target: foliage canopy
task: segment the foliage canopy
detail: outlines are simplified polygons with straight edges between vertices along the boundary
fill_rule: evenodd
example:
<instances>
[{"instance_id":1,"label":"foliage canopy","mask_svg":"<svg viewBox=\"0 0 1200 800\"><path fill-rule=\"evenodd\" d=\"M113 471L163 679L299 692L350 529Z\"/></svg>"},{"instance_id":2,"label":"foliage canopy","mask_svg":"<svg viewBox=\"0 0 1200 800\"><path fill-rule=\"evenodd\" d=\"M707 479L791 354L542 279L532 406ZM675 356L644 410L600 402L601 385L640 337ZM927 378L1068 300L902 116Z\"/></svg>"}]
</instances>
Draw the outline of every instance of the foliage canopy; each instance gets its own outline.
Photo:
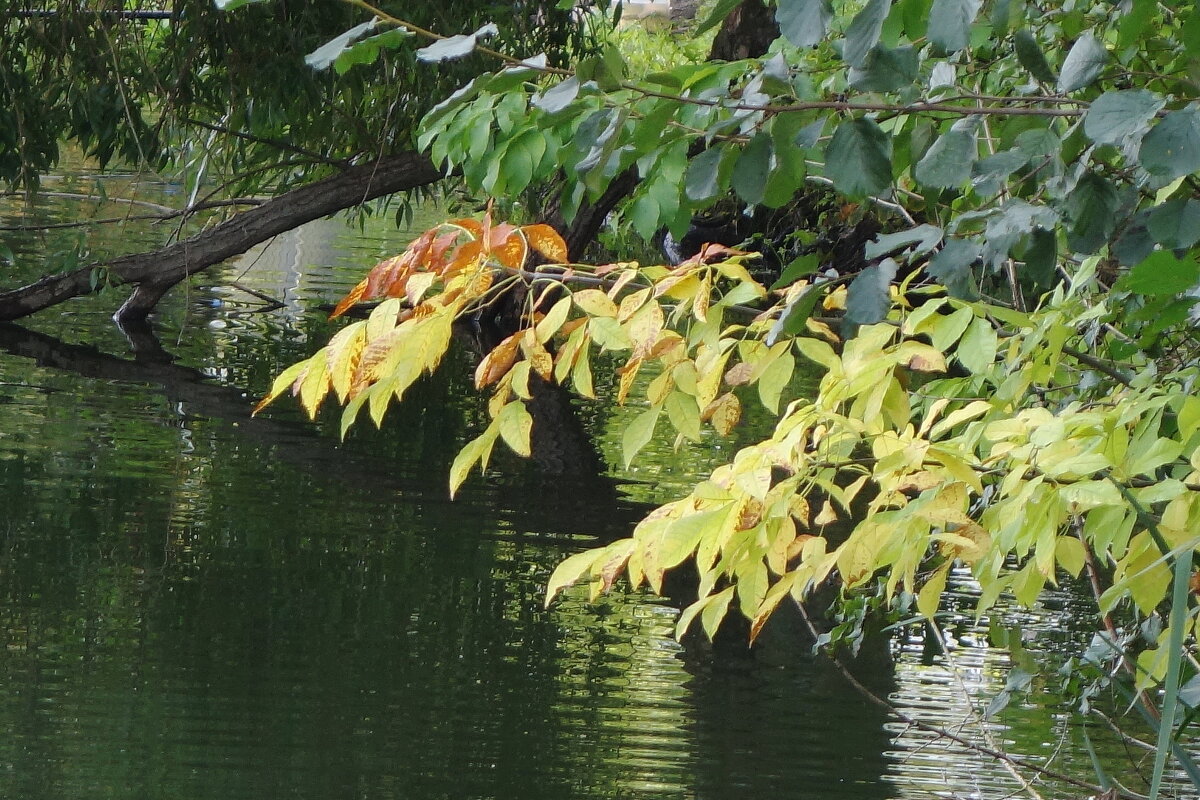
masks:
<instances>
[{"instance_id":1,"label":"foliage canopy","mask_svg":"<svg viewBox=\"0 0 1200 800\"><path fill-rule=\"evenodd\" d=\"M979 584L981 615L1004 593L1033 604L1047 584L1087 574L1101 630L1085 659L1105 680L1124 673L1146 713L1161 721L1151 796L1159 794L1165 759L1172 750L1195 781L1200 774L1172 737L1189 721L1198 683L1185 657L1196 641L1195 554L1200 542L1200 413L1195 305L1200 278L1200 11L1193 2L1035 4L1013 0L876 0L834 8L824 0L776 0L774 13L781 35L764 57L727 62L689 62L640 76L613 46L560 70L533 58L478 75L423 117L417 142L484 196L509 196L562 173L567 216L632 168L641 179L618 219L649 240L661 227L681 236L695 215L732 196L746 208L787 206L802 194L833 188L841 204L823 220L876 214L888 230L864 248L870 267L850 275L812 243L818 231L796 231L797 255L767 287L746 254L716 246L675 267L576 264L546 228L459 220L424 234L403 255L378 265L347 301L388 298L275 383L268 400L291 388L312 414L331 390L345 406L343 431L365 404L376 422L421 372L436 368L455 320L473 314L503 286L524 285L529 299L517 329L481 360L476 384L493 387L490 426L461 452L451 474L452 489L502 441L521 454L529 451L529 382L536 376L593 396L592 358L609 352L622 361L614 400L644 407L624 433L625 461L633 461L658 427L670 427L682 443L730 433L746 403L760 402L776 419L774 429L681 497L652 512L627 539L567 559L550 578L549 596L580 580L598 594L621 577L660 590L664 573L690 559L700 576L698 596L678 620L681 633L697 619L710 636L732 608L749 618L754 636L780 603L834 580L845 597L866 594L883 610L935 619L952 569L966 569ZM801 364L824 373L814 396L798 396L791 378ZM719 1L702 27L715 26L740 4ZM438 58L458 56L475 45L439 43ZM1165 624L1118 626L1150 618Z\"/></svg>"}]
</instances>

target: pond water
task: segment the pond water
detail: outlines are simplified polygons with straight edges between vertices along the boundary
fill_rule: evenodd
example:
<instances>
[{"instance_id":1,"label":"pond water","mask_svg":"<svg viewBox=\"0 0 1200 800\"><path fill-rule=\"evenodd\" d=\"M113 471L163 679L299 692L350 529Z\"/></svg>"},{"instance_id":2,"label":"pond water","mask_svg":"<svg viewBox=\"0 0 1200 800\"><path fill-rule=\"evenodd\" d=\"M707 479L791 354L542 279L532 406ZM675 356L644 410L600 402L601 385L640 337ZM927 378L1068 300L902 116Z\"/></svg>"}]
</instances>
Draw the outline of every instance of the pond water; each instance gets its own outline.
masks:
<instances>
[{"instance_id":1,"label":"pond water","mask_svg":"<svg viewBox=\"0 0 1200 800\"><path fill-rule=\"evenodd\" d=\"M379 431L365 424L340 444L333 417L309 424L288 401L251 420L248 410L279 369L311 352L334 329L315 306L336 301L375 260L402 250L407 238L382 214L362 223L321 220L173 290L153 324L158 343L128 340L108 321L122 294L112 289L0 329L0 777L0 798L258 799L263 798L521 798L1003 798L1020 788L1001 765L959 746L948 749L868 704L830 667L784 633L761 647L681 645L671 637L678 608L646 594L616 592L593 605L577 592L544 611L542 588L555 564L574 551L627 533L646 508L729 454L714 443L677 454L657 440L640 472L619 470L620 426L635 411L581 404L573 408L599 468L563 475L508 457L449 502L445 477L456 450L481 428L485 407L470 387L471 355L458 351L440 374L419 384ZM918 627L890 643L893 666L876 666L865 680L914 716L1090 781L1094 777L1080 728L1060 706L1053 684L1018 698L982 729L973 715L1004 687L1010 660L965 613L950 630L958 671L932 652ZM167 225L141 224L39 232L0 232L17 261L4 275L6 287L42 273L48 261L67 264L81 240L91 258L155 246L177 232ZM0 226L128 214L119 196L179 204L180 188L122 175L104 180L106 201L66 196L95 194L97 180L79 174L44 186L59 193L34 203L0 198ZM1091 637L1083 606L1067 588L1034 613L1005 615L1033 652L1059 652ZM1120 745L1091 730L1103 758L1124 758ZM1045 797L1083 797L1085 791L1044 784ZM970 584L961 582L962 608L970 603Z\"/></svg>"}]
</instances>

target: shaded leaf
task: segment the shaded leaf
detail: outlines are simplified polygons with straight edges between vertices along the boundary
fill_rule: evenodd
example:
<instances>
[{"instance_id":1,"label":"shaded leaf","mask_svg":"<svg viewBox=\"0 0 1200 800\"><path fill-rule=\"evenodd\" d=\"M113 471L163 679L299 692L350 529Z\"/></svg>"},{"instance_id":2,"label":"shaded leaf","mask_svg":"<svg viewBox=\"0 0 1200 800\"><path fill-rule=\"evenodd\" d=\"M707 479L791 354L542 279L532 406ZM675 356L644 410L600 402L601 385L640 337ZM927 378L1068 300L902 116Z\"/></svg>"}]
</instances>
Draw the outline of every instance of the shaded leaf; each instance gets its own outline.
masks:
<instances>
[{"instance_id":1,"label":"shaded leaf","mask_svg":"<svg viewBox=\"0 0 1200 800\"><path fill-rule=\"evenodd\" d=\"M1068 93L1085 87L1092 83L1100 74L1109 61L1109 54L1103 44L1093 35L1087 34L1077 40L1068 53L1061 70L1057 84L1059 93Z\"/></svg>"},{"instance_id":2,"label":"shaded leaf","mask_svg":"<svg viewBox=\"0 0 1200 800\"><path fill-rule=\"evenodd\" d=\"M917 77L919 62L916 49L910 46L889 49L878 43L867 54L861 66L851 68L847 77L849 85L862 91L877 92L895 91L911 85Z\"/></svg>"},{"instance_id":3,"label":"shaded leaf","mask_svg":"<svg viewBox=\"0 0 1200 800\"><path fill-rule=\"evenodd\" d=\"M982 254L982 248L978 243L968 239L954 238L947 239L943 248L932 256L926 270L936 281L946 287L951 296L963 299L973 299L976 295L976 281L972 268Z\"/></svg>"},{"instance_id":4,"label":"shaded leaf","mask_svg":"<svg viewBox=\"0 0 1200 800\"><path fill-rule=\"evenodd\" d=\"M1075 253L1092 254L1106 243L1116 224L1115 212L1118 206L1117 190L1105 179L1094 172L1088 172L1080 179L1068 200L1067 211L1073 223L1068 235L1068 245Z\"/></svg>"},{"instance_id":5,"label":"shaded leaf","mask_svg":"<svg viewBox=\"0 0 1200 800\"><path fill-rule=\"evenodd\" d=\"M416 51L417 58L422 61L435 63L465 57L475 50L478 40L496 35L498 31L497 25L489 22L472 34L461 34L442 39Z\"/></svg>"},{"instance_id":6,"label":"shaded leaf","mask_svg":"<svg viewBox=\"0 0 1200 800\"><path fill-rule=\"evenodd\" d=\"M1200 171L1200 111L1194 104L1184 109L1168 113L1143 139L1139 154L1142 167L1152 174L1161 178L1172 179Z\"/></svg>"},{"instance_id":7,"label":"shaded leaf","mask_svg":"<svg viewBox=\"0 0 1200 800\"><path fill-rule=\"evenodd\" d=\"M810 47L819 43L823 40L833 16L833 9L829 0L777 0L776 19L779 24L782 35L792 44L797 47Z\"/></svg>"},{"instance_id":8,"label":"shaded leaf","mask_svg":"<svg viewBox=\"0 0 1200 800\"><path fill-rule=\"evenodd\" d=\"M773 144L770 135L760 132L752 138L738 157L732 178L732 188L744 201L751 205L758 205L762 202L768 178L773 166Z\"/></svg>"},{"instance_id":9,"label":"shaded leaf","mask_svg":"<svg viewBox=\"0 0 1200 800\"><path fill-rule=\"evenodd\" d=\"M846 38L842 55L844 60L854 67L862 67L868 53L879 40L883 25L891 6L891 0L869 0L866 6L856 14L846 30Z\"/></svg>"},{"instance_id":10,"label":"shaded leaf","mask_svg":"<svg viewBox=\"0 0 1200 800\"><path fill-rule=\"evenodd\" d=\"M1120 145L1128 138L1144 132L1164 103L1161 97L1144 89L1106 92L1091 103L1084 121L1084 133L1096 143Z\"/></svg>"},{"instance_id":11,"label":"shaded leaf","mask_svg":"<svg viewBox=\"0 0 1200 800\"><path fill-rule=\"evenodd\" d=\"M1200 241L1200 200L1172 200L1151 210L1147 223L1148 231L1155 241L1168 249L1186 249Z\"/></svg>"},{"instance_id":12,"label":"shaded leaf","mask_svg":"<svg viewBox=\"0 0 1200 800\"><path fill-rule=\"evenodd\" d=\"M969 44L970 28L981 8L981 0L934 0L929 14L928 39L937 48L944 53L951 54L963 49Z\"/></svg>"},{"instance_id":13,"label":"shaded leaf","mask_svg":"<svg viewBox=\"0 0 1200 800\"><path fill-rule=\"evenodd\" d=\"M924 185L947 189L960 187L970 178L973 165L977 157L976 130L979 121L978 117L968 117L954 123L952 127L935 142L914 168L914 177Z\"/></svg>"},{"instance_id":14,"label":"shaded leaf","mask_svg":"<svg viewBox=\"0 0 1200 800\"><path fill-rule=\"evenodd\" d=\"M884 133L873 120L863 117L858 119L843 121L837 128L825 152L825 171L837 190L851 197L858 197L883 193L890 187L892 180L892 169L891 162L892 148L891 137Z\"/></svg>"},{"instance_id":15,"label":"shaded leaf","mask_svg":"<svg viewBox=\"0 0 1200 800\"><path fill-rule=\"evenodd\" d=\"M1055 81L1055 76L1036 39L1028 30L1023 29L1014 33L1014 44L1019 63L1036 79L1045 83L1051 83Z\"/></svg>"},{"instance_id":16,"label":"shaded leaf","mask_svg":"<svg viewBox=\"0 0 1200 800\"><path fill-rule=\"evenodd\" d=\"M863 269L850 285L847 294L845 316L843 322L843 334L850 339L861 325L870 324L883 320L891 304L890 287L898 267L897 263L889 258L876 265Z\"/></svg>"}]
</instances>

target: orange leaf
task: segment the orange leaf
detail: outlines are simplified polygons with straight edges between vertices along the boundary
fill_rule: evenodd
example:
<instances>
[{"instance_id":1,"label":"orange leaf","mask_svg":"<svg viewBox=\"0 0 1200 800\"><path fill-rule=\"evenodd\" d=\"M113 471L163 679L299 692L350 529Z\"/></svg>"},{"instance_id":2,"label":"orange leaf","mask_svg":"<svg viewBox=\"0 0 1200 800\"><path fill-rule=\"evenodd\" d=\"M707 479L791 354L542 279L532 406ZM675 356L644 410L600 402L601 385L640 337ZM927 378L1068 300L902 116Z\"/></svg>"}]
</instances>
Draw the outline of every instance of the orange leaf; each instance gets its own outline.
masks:
<instances>
[{"instance_id":1,"label":"orange leaf","mask_svg":"<svg viewBox=\"0 0 1200 800\"><path fill-rule=\"evenodd\" d=\"M518 270L524 265L527 255L527 247L524 240L516 234L511 234L492 249L491 253L501 265L509 269Z\"/></svg>"},{"instance_id":2,"label":"orange leaf","mask_svg":"<svg viewBox=\"0 0 1200 800\"><path fill-rule=\"evenodd\" d=\"M368 285L368 279L364 278L338 303L330 315L329 319L333 319L342 315L350 308L357 304L363 297Z\"/></svg>"},{"instance_id":3,"label":"orange leaf","mask_svg":"<svg viewBox=\"0 0 1200 800\"><path fill-rule=\"evenodd\" d=\"M520 343L519 334L513 334L504 339L482 359L475 371L475 387L480 389L497 381L510 369L515 362Z\"/></svg>"},{"instance_id":4,"label":"orange leaf","mask_svg":"<svg viewBox=\"0 0 1200 800\"><path fill-rule=\"evenodd\" d=\"M566 243L554 228L545 224L525 225L521 229L531 247L550 262L559 263L565 263L568 259L568 251Z\"/></svg>"},{"instance_id":5,"label":"orange leaf","mask_svg":"<svg viewBox=\"0 0 1200 800\"><path fill-rule=\"evenodd\" d=\"M466 230L472 237L477 239L483 236L483 228L480 222L474 219L465 218L448 221L447 225L455 226Z\"/></svg>"}]
</instances>

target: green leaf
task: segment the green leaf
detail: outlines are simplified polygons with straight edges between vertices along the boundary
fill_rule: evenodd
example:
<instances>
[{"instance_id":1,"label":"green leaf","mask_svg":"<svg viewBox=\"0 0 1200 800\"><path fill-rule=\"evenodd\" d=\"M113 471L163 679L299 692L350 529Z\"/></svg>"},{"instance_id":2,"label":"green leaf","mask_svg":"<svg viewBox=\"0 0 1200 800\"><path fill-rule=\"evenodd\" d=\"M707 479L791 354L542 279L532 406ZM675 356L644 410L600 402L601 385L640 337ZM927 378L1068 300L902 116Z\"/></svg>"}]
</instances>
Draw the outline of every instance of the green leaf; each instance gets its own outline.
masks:
<instances>
[{"instance_id":1,"label":"green leaf","mask_svg":"<svg viewBox=\"0 0 1200 800\"><path fill-rule=\"evenodd\" d=\"M843 334L848 338L852 338L860 325L876 323L884 319L891 304L890 287L899 266L893 259L888 258L861 271L848 288L847 295L845 316L843 320Z\"/></svg>"},{"instance_id":2,"label":"green leaf","mask_svg":"<svg viewBox=\"0 0 1200 800\"><path fill-rule=\"evenodd\" d=\"M218 9L225 11L233 10L249 4L264 2L266 0L215 0L215 4Z\"/></svg>"},{"instance_id":3,"label":"green leaf","mask_svg":"<svg viewBox=\"0 0 1200 800\"><path fill-rule=\"evenodd\" d=\"M891 0L870 0L867 4L854 18L846 29L846 37L842 55L844 60L854 67L862 67L868 53L879 40L883 24L890 10Z\"/></svg>"},{"instance_id":4,"label":"green leaf","mask_svg":"<svg viewBox=\"0 0 1200 800\"><path fill-rule=\"evenodd\" d=\"M1126 139L1144 133L1164 102L1161 97L1144 89L1107 92L1092 102L1084 121L1084 131L1087 136L1099 144L1121 145Z\"/></svg>"},{"instance_id":5,"label":"green leaf","mask_svg":"<svg viewBox=\"0 0 1200 800\"><path fill-rule=\"evenodd\" d=\"M806 330L806 322L815 308L816 304L825 293L822 287L818 285L808 286L804 291L785 307L780 317L771 328L765 340L766 346L772 346L783 336L794 336Z\"/></svg>"},{"instance_id":6,"label":"green leaf","mask_svg":"<svg viewBox=\"0 0 1200 800\"><path fill-rule=\"evenodd\" d=\"M971 322L958 344L954 354L967 370L974 374L982 374L988 371L994 363L998 347L998 337L994 327L987 319L975 318Z\"/></svg>"},{"instance_id":7,"label":"green leaf","mask_svg":"<svg viewBox=\"0 0 1200 800\"><path fill-rule=\"evenodd\" d=\"M851 86L861 91L874 92L885 92L896 91L911 85L916 79L919 65L917 52L915 48L908 46L891 49L878 44L869 51L860 67L852 67L849 71L847 80Z\"/></svg>"},{"instance_id":8,"label":"green leaf","mask_svg":"<svg viewBox=\"0 0 1200 800\"><path fill-rule=\"evenodd\" d=\"M1165 248L1174 250L1191 248L1200 238L1200 200L1175 200L1163 204L1151 210L1147 223L1147 228L1154 240Z\"/></svg>"},{"instance_id":9,"label":"green leaf","mask_svg":"<svg viewBox=\"0 0 1200 800\"><path fill-rule=\"evenodd\" d=\"M377 17L370 20L342 33L305 57L305 63L316 70L324 70L334 63L337 58L357 39L376 28L379 23Z\"/></svg>"},{"instance_id":10,"label":"green leaf","mask_svg":"<svg viewBox=\"0 0 1200 800\"><path fill-rule=\"evenodd\" d=\"M636 455L651 440L661 409L658 407L653 407L639 414L626 428L622 437L622 448L625 468L628 469Z\"/></svg>"},{"instance_id":11,"label":"green leaf","mask_svg":"<svg viewBox=\"0 0 1200 800\"><path fill-rule=\"evenodd\" d=\"M752 138L739 155L732 175L732 189L749 205L759 205L762 201L769 176L773 167L773 146L771 136L766 133L759 133Z\"/></svg>"},{"instance_id":12,"label":"green leaf","mask_svg":"<svg viewBox=\"0 0 1200 800\"><path fill-rule=\"evenodd\" d=\"M981 0L934 0L929 14L928 39L940 51L947 54L952 54L964 48L969 44L971 26L980 10Z\"/></svg>"},{"instance_id":13,"label":"green leaf","mask_svg":"<svg viewBox=\"0 0 1200 800\"><path fill-rule=\"evenodd\" d=\"M1029 155L1016 148L994 154L978 161L972 167L973 177L972 181L974 190L981 196L989 196L998 193L1003 187L1010 175L1025 166L1029 160Z\"/></svg>"},{"instance_id":14,"label":"green leaf","mask_svg":"<svg viewBox=\"0 0 1200 800\"><path fill-rule=\"evenodd\" d=\"M898 252L903 248L906 253L921 254L928 252L941 242L944 232L939 226L923 224L910 229L889 234L880 234L864 245L864 255L868 260Z\"/></svg>"},{"instance_id":15,"label":"green leaf","mask_svg":"<svg viewBox=\"0 0 1200 800\"><path fill-rule=\"evenodd\" d=\"M1036 79L1044 83L1051 83L1055 81L1055 76L1036 39L1029 31L1023 29L1017 31L1014 35L1014 41L1015 49L1019 63Z\"/></svg>"},{"instance_id":16,"label":"green leaf","mask_svg":"<svg viewBox=\"0 0 1200 800\"><path fill-rule=\"evenodd\" d=\"M577 98L580 88L580 84L577 76L570 76L549 89L532 98L531 105L548 114L554 114L567 108Z\"/></svg>"},{"instance_id":17,"label":"green leaf","mask_svg":"<svg viewBox=\"0 0 1200 800\"><path fill-rule=\"evenodd\" d=\"M494 23L487 23L472 34L461 34L442 39L416 51L416 57L421 61L429 63L435 63L462 58L474 52L479 39L497 35L499 30Z\"/></svg>"},{"instance_id":18,"label":"green leaf","mask_svg":"<svg viewBox=\"0 0 1200 800\"><path fill-rule=\"evenodd\" d=\"M776 18L782 34L792 45L802 48L811 47L823 41L833 16L833 9L829 0L777 0Z\"/></svg>"},{"instance_id":19,"label":"green leaf","mask_svg":"<svg viewBox=\"0 0 1200 800\"><path fill-rule=\"evenodd\" d=\"M333 61L334 71L340 75L345 73L354 66L362 64L370 64L376 61L383 50L395 49L399 43L412 36L411 32L401 28L396 28L360 41L344 49Z\"/></svg>"},{"instance_id":20,"label":"green leaf","mask_svg":"<svg viewBox=\"0 0 1200 800\"><path fill-rule=\"evenodd\" d=\"M688 166L685 178L685 194L691 201L702 202L711 199L722 193L723 189L720 170L725 150L721 147L714 145L693 158Z\"/></svg>"},{"instance_id":21,"label":"green leaf","mask_svg":"<svg viewBox=\"0 0 1200 800\"><path fill-rule=\"evenodd\" d=\"M920 183L931 187L947 189L960 187L970 178L977 155L976 131L980 118L972 116L959 120L934 143L914 168L914 176Z\"/></svg>"},{"instance_id":22,"label":"green leaf","mask_svg":"<svg viewBox=\"0 0 1200 800\"><path fill-rule=\"evenodd\" d=\"M1030 233L1028 246L1022 256L1025 266L1022 275L1032 286L1037 293L1049 291L1057 283L1057 251L1058 241L1055 232L1042 228L1036 228Z\"/></svg>"},{"instance_id":23,"label":"green leaf","mask_svg":"<svg viewBox=\"0 0 1200 800\"><path fill-rule=\"evenodd\" d=\"M675 429L689 439L693 441L699 441L701 437L701 427L700 412L695 397L680 391L673 391L668 396L664 404L669 419Z\"/></svg>"},{"instance_id":24,"label":"green leaf","mask_svg":"<svg viewBox=\"0 0 1200 800\"><path fill-rule=\"evenodd\" d=\"M851 197L858 197L883 193L891 186L892 179L891 166L892 140L872 119L862 117L857 119L844 121L837 128L825 152L825 171L837 190Z\"/></svg>"},{"instance_id":25,"label":"green leaf","mask_svg":"<svg viewBox=\"0 0 1200 800\"><path fill-rule=\"evenodd\" d=\"M982 249L978 243L967 239L954 238L947 239L944 248L932 256L926 270L934 280L946 287L951 296L963 299L973 299L976 295L976 281L972 271L972 265L981 257Z\"/></svg>"},{"instance_id":26,"label":"green leaf","mask_svg":"<svg viewBox=\"0 0 1200 800\"><path fill-rule=\"evenodd\" d=\"M1194 104L1184 109L1168 113L1143 139L1139 154L1141 166L1154 176L1170 180L1200 171L1200 112Z\"/></svg>"},{"instance_id":27,"label":"green leaf","mask_svg":"<svg viewBox=\"0 0 1200 800\"><path fill-rule=\"evenodd\" d=\"M1058 82L1058 92L1067 93L1089 86L1100 74L1109 61L1109 53L1102 43L1090 33L1078 39L1072 47L1064 61Z\"/></svg>"},{"instance_id":28,"label":"green leaf","mask_svg":"<svg viewBox=\"0 0 1200 800\"><path fill-rule=\"evenodd\" d=\"M1093 253L1106 243L1116 224L1115 212L1118 206L1118 196L1115 188L1101 176L1093 172L1088 172L1077 183L1068 200L1067 211L1073 223L1068 235L1068 247L1076 253L1087 254Z\"/></svg>"},{"instance_id":29,"label":"green leaf","mask_svg":"<svg viewBox=\"0 0 1200 800\"><path fill-rule=\"evenodd\" d=\"M1156 251L1136 266L1118 282L1118 287L1131 292L1146 295L1170 295L1189 290L1200 282L1200 264L1190 256L1180 260L1168 251Z\"/></svg>"},{"instance_id":30,"label":"green leaf","mask_svg":"<svg viewBox=\"0 0 1200 800\"><path fill-rule=\"evenodd\" d=\"M1118 27L1118 47L1123 49L1135 44L1140 40L1155 12L1157 5L1156 0L1133 0L1129 5L1129 11L1121 17Z\"/></svg>"}]
</instances>

